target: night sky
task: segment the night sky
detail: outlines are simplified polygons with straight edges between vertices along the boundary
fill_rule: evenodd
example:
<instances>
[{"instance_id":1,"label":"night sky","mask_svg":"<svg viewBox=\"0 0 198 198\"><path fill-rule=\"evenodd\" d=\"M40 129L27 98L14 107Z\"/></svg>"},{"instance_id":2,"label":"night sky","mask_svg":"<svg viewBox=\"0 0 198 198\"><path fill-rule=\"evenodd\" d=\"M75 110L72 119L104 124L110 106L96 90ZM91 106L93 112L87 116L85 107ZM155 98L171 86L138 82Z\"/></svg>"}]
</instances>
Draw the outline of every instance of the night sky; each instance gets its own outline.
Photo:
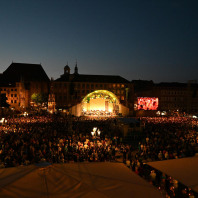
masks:
<instances>
[{"instance_id":1,"label":"night sky","mask_svg":"<svg viewBox=\"0 0 198 198\"><path fill-rule=\"evenodd\" d=\"M12 62L30 63L41 64L49 77L58 78L63 72L64 66L68 63L73 74L76 60L78 61L79 74L90 74L119 75L129 80L152 80L155 82L186 82L189 80L198 80L198 0L89 0L0 0L0 70L1 74Z\"/></svg>"}]
</instances>

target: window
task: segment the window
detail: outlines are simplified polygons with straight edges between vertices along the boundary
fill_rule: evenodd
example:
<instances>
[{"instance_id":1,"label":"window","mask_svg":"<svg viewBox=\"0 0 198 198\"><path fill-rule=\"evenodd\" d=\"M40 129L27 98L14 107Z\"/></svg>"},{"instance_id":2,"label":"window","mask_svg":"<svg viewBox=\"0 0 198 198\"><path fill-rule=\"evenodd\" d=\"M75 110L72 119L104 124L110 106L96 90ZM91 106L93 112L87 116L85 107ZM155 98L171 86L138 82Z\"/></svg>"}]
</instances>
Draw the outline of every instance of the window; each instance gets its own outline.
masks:
<instances>
[{"instance_id":1,"label":"window","mask_svg":"<svg viewBox=\"0 0 198 198\"><path fill-rule=\"evenodd\" d=\"M13 97L13 94L11 94L11 97Z\"/></svg>"},{"instance_id":2,"label":"window","mask_svg":"<svg viewBox=\"0 0 198 198\"><path fill-rule=\"evenodd\" d=\"M13 103L13 100L11 100L11 103Z\"/></svg>"},{"instance_id":3,"label":"window","mask_svg":"<svg viewBox=\"0 0 198 198\"><path fill-rule=\"evenodd\" d=\"M10 90L13 91L13 89Z\"/></svg>"},{"instance_id":4,"label":"window","mask_svg":"<svg viewBox=\"0 0 198 198\"><path fill-rule=\"evenodd\" d=\"M14 99L14 103L17 103L16 99L15 101Z\"/></svg>"},{"instance_id":5,"label":"window","mask_svg":"<svg viewBox=\"0 0 198 198\"><path fill-rule=\"evenodd\" d=\"M17 97L17 94L15 94L15 97Z\"/></svg>"}]
</instances>

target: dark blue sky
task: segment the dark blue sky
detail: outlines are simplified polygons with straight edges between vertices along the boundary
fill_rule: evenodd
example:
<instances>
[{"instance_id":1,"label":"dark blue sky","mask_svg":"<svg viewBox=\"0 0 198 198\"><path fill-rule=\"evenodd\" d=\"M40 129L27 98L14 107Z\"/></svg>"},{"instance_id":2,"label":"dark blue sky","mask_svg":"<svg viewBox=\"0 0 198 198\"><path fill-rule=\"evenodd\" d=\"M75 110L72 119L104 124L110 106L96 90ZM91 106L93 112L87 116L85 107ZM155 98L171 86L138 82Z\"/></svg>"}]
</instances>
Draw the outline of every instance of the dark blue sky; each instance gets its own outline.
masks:
<instances>
[{"instance_id":1,"label":"dark blue sky","mask_svg":"<svg viewBox=\"0 0 198 198\"><path fill-rule=\"evenodd\" d=\"M67 61L73 73L76 60L77 58L78 63L79 73L84 74L94 74L119 75L131 81L136 79L149 80L156 82L186 82L189 80L198 80L198 0L52 0L7 0L1 1L0 12L0 72L3 72L12 62L37 63L41 63L49 77L57 78L63 73L63 69Z\"/></svg>"}]
</instances>

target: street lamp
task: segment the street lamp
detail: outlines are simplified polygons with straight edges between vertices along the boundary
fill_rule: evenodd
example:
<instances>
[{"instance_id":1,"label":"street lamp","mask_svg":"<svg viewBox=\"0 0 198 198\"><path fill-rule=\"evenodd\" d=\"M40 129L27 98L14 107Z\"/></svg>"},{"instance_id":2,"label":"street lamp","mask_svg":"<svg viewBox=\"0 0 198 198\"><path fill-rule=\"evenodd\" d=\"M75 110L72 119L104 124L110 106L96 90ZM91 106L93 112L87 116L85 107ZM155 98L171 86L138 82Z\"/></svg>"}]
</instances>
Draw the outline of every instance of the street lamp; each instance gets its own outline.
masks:
<instances>
[{"instance_id":1,"label":"street lamp","mask_svg":"<svg viewBox=\"0 0 198 198\"><path fill-rule=\"evenodd\" d=\"M91 131L91 135L95 138L98 136L96 135L100 136L101 132L97 127L94 127L92 133Z\"/></svg>"}]
</instances>

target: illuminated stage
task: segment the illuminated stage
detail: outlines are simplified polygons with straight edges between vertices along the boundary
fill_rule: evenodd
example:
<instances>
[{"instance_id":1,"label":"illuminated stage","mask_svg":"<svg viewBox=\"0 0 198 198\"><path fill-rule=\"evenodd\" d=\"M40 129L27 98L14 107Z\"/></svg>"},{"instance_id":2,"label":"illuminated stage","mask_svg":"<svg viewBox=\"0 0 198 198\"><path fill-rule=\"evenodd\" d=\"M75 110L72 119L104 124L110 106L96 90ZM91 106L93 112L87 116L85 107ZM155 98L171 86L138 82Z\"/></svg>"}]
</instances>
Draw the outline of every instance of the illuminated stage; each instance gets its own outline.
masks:
<instances>
[{"instance_id":1,"label":"illuminated stage","mask_svg":"<svg viewBox=\"0 0 198 198\"><path fill-rule=\"evenodd\" d=\"M106 90L98 90L89 94L83 99L82 104L82 114L85 116L115 116L119 114L119 101L115 94Z\"/></svg>"},{"instance_id":2,"label":"illuminated stage","mask_svg":"<svg viewBox=\"0 0 198 198\"><path fill-rule=\"evenodd\" d=\"M71 115L78 116L105 117L116 116L120 115L125 116L129 115L129 108L120 103L120 102L117 96L113 93L107 90L97 90L88 94L83 98L81 102L73 106L69 109L69 112Z\"/></svg>"}]
</instances>

